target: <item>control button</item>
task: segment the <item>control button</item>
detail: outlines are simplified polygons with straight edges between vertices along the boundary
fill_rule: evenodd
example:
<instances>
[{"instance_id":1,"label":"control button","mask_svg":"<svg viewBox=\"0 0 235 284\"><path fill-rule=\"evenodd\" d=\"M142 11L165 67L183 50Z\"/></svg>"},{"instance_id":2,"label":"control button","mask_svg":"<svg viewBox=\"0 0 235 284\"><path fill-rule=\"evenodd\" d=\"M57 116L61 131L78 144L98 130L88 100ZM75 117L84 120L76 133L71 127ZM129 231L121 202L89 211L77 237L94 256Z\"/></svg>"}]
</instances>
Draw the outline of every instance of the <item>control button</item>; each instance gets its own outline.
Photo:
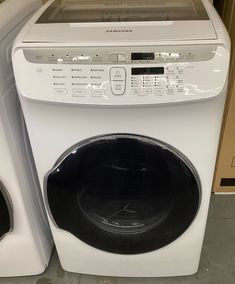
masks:
<instances>
[{"instance_id":1,"label":"control button","mask_svg":"<svg viewBox=\"0 0 235 284\"><path fill-rule=\"evenodd\" d=\"M167 80L165 79L158 79L160 78L156 79L155 78L154 83L161 84L165 82Z\"/></svg>"},{"instance_id":2,"label":"control button","mask_svg":"<svg viewBox=\"0 0 235 284\"><path fill-rule=\"evenodd\" d=\"M176 69L178 69L178 73L181 74L183 74L185 69L185 67L184 66L180 66Z\"/></svg>"},{"instance_id":3,"label":"control button","mask_svg":"<svg viewBox=\"0 0 235 284\"><path fill-rule=\"evenodd\" d=\"M63 82L56 82L55 81L54 86L59 86L57 87L61 86L65 86L67 84Z\"/></svg>"},{"instance_id":4,"label":"control button","mask_svg":"<svg viewBox=\"0 0 235 284\"><path fill-rule=\"evenodd\" d=\"M86 90L82 89L78 89L76 88L72 90L72 95L75 96L82 97L86 94Z\"/></svg>"},{"instance_id":5,"label":"control button","mask_svg":"<svg viewBox=\"0 0 235 284\"><path fill-rule=\"evenodd\" d=\"M175 92L174 88L168 88L167 91L167 95L174 95L174 90Z\"/></svg>"},{"instance_id":6,"label":"control button","mask_svg":"<svg viewBox=\"0 0 235 284\"><path fill-rule=\"evenodd\" d=\"M48 57L47 59L48 63L58 63L58 58L54 57Z\"/></svg>"},{"instance_id":7,"label":"control button","mask_svg":"<svg viewBox=\"0 0 235 284\"><path fill-rule=\"evenodd\" d=\"M178 79L177 82L179 84L183 84L184 83L184 79Z\"/></svg>"},{"instance_id":8,"label":"control button","mask_svg":"<svg viewBox=\"0 0 235 284\"><path fill-rule=\"evenodd\" d=\"M122 67L113 67L115 68L111 68L110 75L110 80L113 81L125 81L126 79L126 69Z\"/></svg>"},{"instance_id":9,"label":"control button","mask_svg":"<svg viewBox=\"0 0 235 284\"><path fill-rule=\"evenodd\" d=\"M157 82L157 84L156 82L154 86L157 88L162 88L166 85L162 82Z\"/></svg>"},{"instance_id":10,"label":"control button","mask_svg":"<svg viewBox=\"0 0 235 284\"><path fill-rule=\"evenodd\" d=\"M70 57L63 57L62 59L64 63L72 63L72 58Z\"/></svg>"},{"instance_id":11,"label":"control button","mask_svg":"<svg viewBox=\"0 0 235 284\"><path fill-rule=\"evenodd\" d=\"M161 56L163 59L168 59L169 57L169 53L165 52L163 52L162 51Z\"/></svg>"},{"instance_id":12,"label":"control button","mask_svg":"<svg viewBox=\"0 0 235 284\"><path fill-rule=\"evenodd\" d=\"M78 61L85 62L90 60L92 58L88 55L79 55L77 58Z\"/></svg>"},{"instance_id":13,"label":"control button","mask_svg":"<svg viewBox=\"0 0 235 284\"><path fill-rule=\"evenodd\" d=\"M157 78L153 81L158 84L162 84L167 80L165 78Z\"/></svg>"},{"instance_id":14,"label":"control button","mask_svg":"<svg viewBox=\"0 0 235 284\"><path fill-rule=\"evenodd\" d=\"M117 62L118 60L118 54L116 53L113 53L109 54L109 61L112 62Z\"/></svg>"},{"instance_id":15,"label":"control button","mask_svg":"<svg viewBox=\"0 0 235 284\"><path fill-rule=\"evenodd\" d=\"M126 62L127 60L127 55L124 53L119 53L118 56L118 62Z\"/></svg>"},{"instance_id":16,"label":"control button","mask_svg":"<svg viewBox=\"0 0 235 284\"><path fill-rule=\"evenodd\" d=\"M132 94L135 95L139 95L140 93L140 89L132 89Z\"/></svg>"},{"instance_id":17,"label":"control button","mask_svg":"<svg viewBox=\"0 0 235 284\"><path fill-rule=\"evenodd\" d=\"M115 95L123 95L125 92L125 88L126 86L125 81L112 81L111 83L112 89L112 93Z\"/></svg>"},{"instance_id":18,"label":"control button","mask_svg":"<svg viewBox=\"0 0 235 284\"><path fill-rule=\"evenodd\" d=\"M175 75L173 74L169 74L169 76L167 76L167 80L170 81L174 81L175 79Z\"/></svg>"},{"instance_id":19,"label":"control button","mask_svg":"<svg viewBox=\"0 0 235 284\"><path fill-rule=\"evenodd\" d=\"M80 56L75 56L72 58L71 59L72 62L75 63L80 62L78 63L83 63L83 62L85 63L90 61L91 59L91 57L87 55L78 55Z\"/></svg>"},{"instance_id":20,"label":"control button","mask_svg":"<svg viewBox=\"0 0 235 284\"><path fill-rule=\"evenodd\" d=\"M135 84L139 85L140 82L137 80L131 80L131 84Z\"/></svg>"},{"instance_id":21,"label":"control button","mask_svg":"<svg viewBox=\"0 0 235 284\"><path fill-rule=\"evenodd\" d=\"M157 76L156 78L155 76L155 81L164 81L165 79L165 77L161 77Z\"/></svg>"},{"instance_id":22,"label":"control button","mask_svg":"<svg viewBox=\"0 0 235 284\"><path fill-rule=\"evenodd\" d=\"M145 87L143 90L143 94L147 95L151 95L152 93L152 89L148 88L146 89Z\"/></svg>"},{"instance_id":23,"label":"control button","mask_svg":"<svg viewBox=\"0 0 235 284\"><path fill-rule=\"evenodd\" d=\"M105 92L104 89L93 89L92 94L94 96L103 96Z\"/></svg>"},{"instance_id":24,"label":"control button","mask_svg":"<svg viewBox=\"0 0 235 284\"><path fill-rule=\"evenodd\" d=\"M191 54L186 55L186 60L191 60L195 59L195 55L194 55L190 53Z\"/></svg>"},{"instance_id":25,"label":"control button","mask_svg":"<svg viewBox=\"0 0 235 284\"><path fill-rule=\"evenodd\" d=\"M182 61L186 60L185 59L184 55L180 54L178 60Z\"/></svg>"},{"instance_id":26,"label":"control button","mask_svg":"<svg viewBox=\"0 0 235 284\"><path fill-rule=\"evenodd\" d=\"M102 62L103 58L100 56L96 56L92 58L92 61L98 63L98 62Z\"/></svg>"},{"instance_id":27,"label":"control button","mask_svg":"<svg viewBox=\"0 0 235 284\"><path fill-rule=\"evenodd\" d=\"M153 77L152 79L152 76L144 76L142 77L143 81L152 81Z\"/></svg>"},{"instance_id":28,"label":"control button","mask_svg":"<svg viewBox=\"0 0 235 284\"><path fill-rule=\"evenodd\" d=\"M140 85L137 83L132 83L131 86L133 88L140 88Z\"/></svg>"},{"instance_id":29,"label":"control button","mask_svg":"<svg viewBox=\"0 0 235 284\"><path fill-rule=\"evenodd\" d=\"M126 85L126 69L122 67L113 67L115 68L111 68L110 73L110 77L112 89L112 93L115 95L123 95L125 91Z\"/></svg>"},{"instance_id":30,"label":"control button","mask_svg":"<svg viewBox=\"0 0 235 284\"><path fill-rule=\"evenodd\" d=\"M174 73L175 71L175 67L173 66L169 67L167 67L167 72L170 73Z\"/></svg>"},{"instance_id":31,"label":"control button","mask_svg":"<svg viewBox=\"0 0 235 284\"><path fill-rule=\"evenodd\" d=\"M180 54L178 53L171 53L171 57L175 60L179 58L180 56Z\"/></svg>"},{"instance_id":32,"label":"control button","mask_svg":"<svg viewBox=\"0 0 235 284\"><path fill-rule=\"evenodd\" d=\"M148 88L152 88L152 84L143 83L142 87L147 89Z\"/></svg>"},{"instance_id":33,"label":"control button","mask_svg":"<svg viewBox=\"0 0 235 284\"><path fill-rule=\"evenodd\" d=\"M164 93L164 89L162 88L159 88L155 89L155 95L158 96L163 96Z\"/></svg>"},{"instance_id":34,"label":"control button","mask_svg":"<svg viewBox=\"0 0 235 284\"><path fill-rule=\"evenodd\" d=\"M161 53L155 53L155 59L158 63L159 62L163 61L163 59L161 55Z\"/></svg>"},{"instance_id":35,"label":"control button","mask_svg":"<svg viewBox=\"0 0 235 284\"><path fill-rule=\"evenodd\" d=\"M184 91L184 85L178 85L177 90L178 92L183 93Z\"/></svg>"},{"instance_id":36,"label":"control button","mask_svg":"<svg viewBox=\"0 0 235 284\"><path fill-rule=\"evenodd\" d=\"M58 88L54 89L54 94L59 95L66 95L68 92L69 91L65 88Z\"/></svg>"}]
</instances>

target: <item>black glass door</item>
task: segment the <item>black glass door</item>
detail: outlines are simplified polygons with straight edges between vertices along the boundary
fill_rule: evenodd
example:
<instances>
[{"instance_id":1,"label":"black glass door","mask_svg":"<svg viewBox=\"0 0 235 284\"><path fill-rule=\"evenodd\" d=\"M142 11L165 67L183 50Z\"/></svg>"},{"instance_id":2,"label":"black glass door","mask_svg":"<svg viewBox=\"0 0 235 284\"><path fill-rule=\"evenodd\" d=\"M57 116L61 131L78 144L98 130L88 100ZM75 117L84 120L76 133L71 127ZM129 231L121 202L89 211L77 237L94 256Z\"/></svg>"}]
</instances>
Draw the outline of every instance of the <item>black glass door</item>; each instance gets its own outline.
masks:
<instances>
[{"instance_id":1,"label":"black glass door","mask_svg":"<svg viewBox=\"0 0 235 284\"><path fill-rule=\"evenodd\" d=\"M10 201L8 197L7 196L6 190L2 183L0 181L0 239L2 239L12 228L12 214L11 210Z\"/></svg>"},{"instance_id":2,"label":"black glass door","mask_svg":"<svg viewBox=\"0 0 235 284\"><path fill-rule=\"evenodd\" d=\"M92 138L76 145L61 157L53 170L48 174L45 188L51 215L58 227L71 233L89 245L105 251L123 254L133 254L142 253L158 249L174 241L186 231L196 216L200 202L200 184L197 174L190 162L177 151L168 145L153 139L141 136L124 134L114 134Z\"/></svg>"}]
</instances>

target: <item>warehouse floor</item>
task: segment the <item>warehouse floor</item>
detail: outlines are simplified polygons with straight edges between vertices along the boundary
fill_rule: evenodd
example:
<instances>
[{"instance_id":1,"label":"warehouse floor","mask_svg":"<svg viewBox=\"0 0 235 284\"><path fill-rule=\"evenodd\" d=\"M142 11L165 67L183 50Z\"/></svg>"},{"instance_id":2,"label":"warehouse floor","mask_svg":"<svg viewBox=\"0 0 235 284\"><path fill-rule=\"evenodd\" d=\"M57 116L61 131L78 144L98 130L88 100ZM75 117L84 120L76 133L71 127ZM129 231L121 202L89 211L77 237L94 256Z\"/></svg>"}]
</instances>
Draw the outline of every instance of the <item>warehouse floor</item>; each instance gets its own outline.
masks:
<instances>
[{"instance_id":1,"label":"warehouse floor","mask_svg":"<svg viewBox=\"0 0 235 284\"><path fill-rule=\"evenodd\" d=\"M153 278L147 279L139 278L119 278L99 277L82 275L64 272L60 266L56 252L54 251L49 267L44 274L38 276L17 278L4 278L0 279L0 283L9 284L27 284L31 283L40 284L103 284L166 284L192 284L196 283L207 284L235 284L235 195L219 196L213 195L210 210L207 228L199 270L197 274L189 277L167 278Z\"/></svg>"}]
</instances>

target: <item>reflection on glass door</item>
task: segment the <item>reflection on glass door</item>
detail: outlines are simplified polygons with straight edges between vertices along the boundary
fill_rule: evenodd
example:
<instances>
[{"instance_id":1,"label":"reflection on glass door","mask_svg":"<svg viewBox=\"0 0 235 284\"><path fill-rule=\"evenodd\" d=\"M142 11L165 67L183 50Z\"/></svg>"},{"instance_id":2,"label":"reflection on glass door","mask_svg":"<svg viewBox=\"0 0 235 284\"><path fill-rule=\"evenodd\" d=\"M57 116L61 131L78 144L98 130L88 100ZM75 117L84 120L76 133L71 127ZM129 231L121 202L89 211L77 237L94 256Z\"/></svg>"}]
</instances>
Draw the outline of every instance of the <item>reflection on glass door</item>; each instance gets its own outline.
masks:
<instances>
[{"instance_id":1,"label":"reflection on glass door","mask_svg":"<svg viewBox=\"0 0 235 284\"><path fill-rule=\"evenodd\" d=\"M90 245L99 249L115 253L128 254L142 253L158 249L171 243L184 233L193 221L197 213L200 202L200 182L197 174L190 162L181 154L170 146L161 142L147 137L125 134L114 134L92 138L76 145L63 155L52 171L48 174L45 187L51 217L59 228L70 232L78 238Z\"/></svg>"}]
</instances>

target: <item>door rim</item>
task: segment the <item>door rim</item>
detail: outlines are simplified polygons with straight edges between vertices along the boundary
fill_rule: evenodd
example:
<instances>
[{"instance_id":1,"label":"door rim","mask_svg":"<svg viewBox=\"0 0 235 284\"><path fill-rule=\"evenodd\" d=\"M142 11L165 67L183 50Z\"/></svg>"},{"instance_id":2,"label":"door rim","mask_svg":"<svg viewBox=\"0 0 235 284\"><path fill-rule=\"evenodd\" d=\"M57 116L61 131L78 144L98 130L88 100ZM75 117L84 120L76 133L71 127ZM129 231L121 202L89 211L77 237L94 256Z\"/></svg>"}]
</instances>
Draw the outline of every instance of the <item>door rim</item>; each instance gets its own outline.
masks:
<instances>
[{"instance_id":1,"label":"door rim","mask_svg":"<svg viewBox=\"0 0 235 284\"><path fill-rule=\"evenodd\" d=\"M0 191L2 194L7 206L9 214L10 224L10 228L8 232L1 236L0 237L0 241L1 241L14 230L14 226L13 209L13 205L12 201L10 197L10 195L3 183L0 180Z\"/></svg>"},{"instance_id":2,"label":"door rim","mask_svg":"<svg viewBox=\"0 0 235 284\"><path fill-rule=\"evenodd\" d=\"M180 235L175 241L180 237L185 234L192 225L197 217L201 207L202 195L202 187L200 178L198 173L196 169L190 160L180 151L173 146L169 144L158 139L143 135L139 134L121 133L111 133L109 134L104 134L93 136L89 138L80 141L69 148L58 158L51 170L46 173L43 180L43 190L45 205L46 209L51 220L53 224L56 228L60 230L68 233L72 235L78 239L82 242L84 242L75 236L70 232L59 227L56 222L51 212L48 198L47 189L48 179L50 175L55 169L61 165L66 158L72 154L77 152L77 150L86 145L100 140L102 138L106 138L110 139L111 138L113 139L118 137L122 138L140 138L144 140L149 143L151 140L153 145L157 145L156 144L164 149L166 149L175 155L187 165L195 178L197 184L199 196L199 200L198 207L197 211L190 225L183 234ZM172 243L168 244L169 245Z\"/></svg>"}]
</instances>

